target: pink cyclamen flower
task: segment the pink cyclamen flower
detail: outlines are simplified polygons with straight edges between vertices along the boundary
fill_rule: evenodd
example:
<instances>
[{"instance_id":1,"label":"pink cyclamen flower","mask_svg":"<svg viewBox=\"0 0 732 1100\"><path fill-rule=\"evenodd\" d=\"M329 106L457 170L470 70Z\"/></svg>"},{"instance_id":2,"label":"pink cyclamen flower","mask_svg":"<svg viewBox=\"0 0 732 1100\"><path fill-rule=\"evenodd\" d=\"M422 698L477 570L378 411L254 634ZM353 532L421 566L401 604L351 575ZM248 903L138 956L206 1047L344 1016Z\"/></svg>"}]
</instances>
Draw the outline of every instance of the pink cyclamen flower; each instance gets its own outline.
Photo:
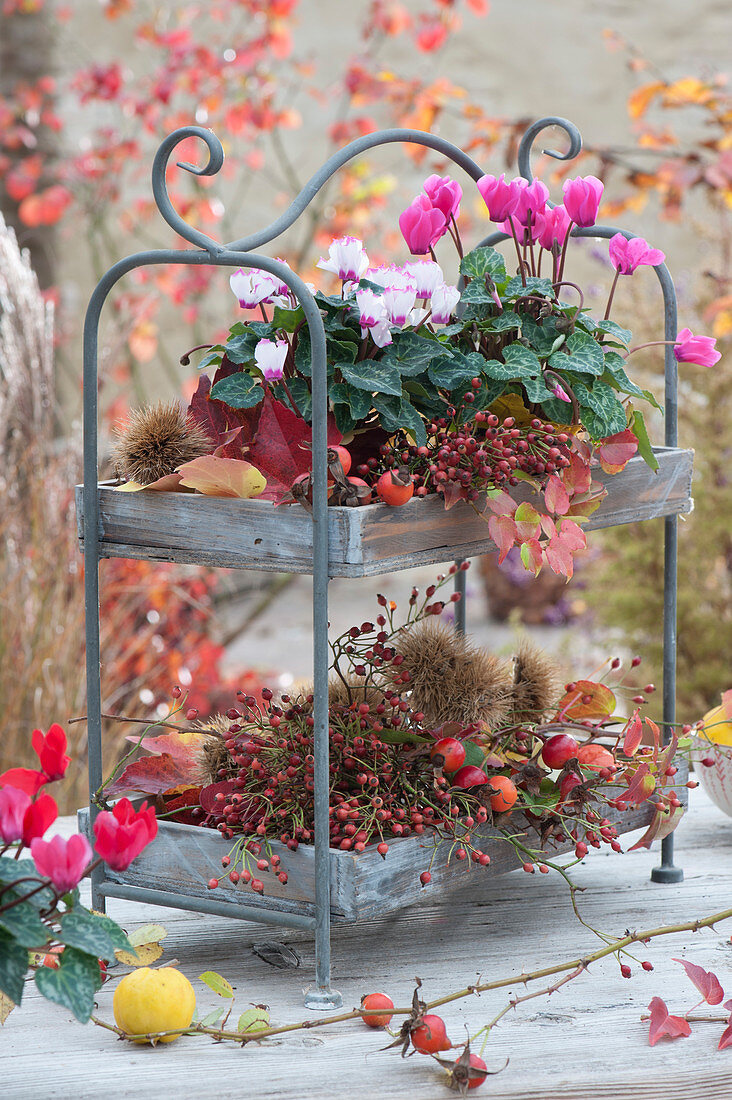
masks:
<instances>
[{"instance_id":1,"label":"pink cyclamen flower","mask_svg":"<svg viewBox=\"0 0 732 1100\"><path fill-rule=\"evenodd\" d=\"M460 292L457 287L444 283L434 289L431 300L431 314L430 321L436 324L449 324L455 308L460 299Z\"/></svg>"},{"instance_id":2,"label":"pink cyclamen flower","mask_svg":"<svg viewBox=\"0 0 732 1100\"><path fill-rule=\"evenodd\" d=\"M268 381L276 381L282 378L284 373L284 366L289 349L288 341L261 339L255 347L255 361L263 376Z\"/></svg>"},{"instance_id":3,"label":"pink cyclamen flower","mask_svg":"<svg viewBox=\"0 0 732 1100\"><path fill-rule=\"evenodd\" d=\"M343 281L349 280L358 282L368 267L369 261L362 241L354 237L346 236L332 241L329 247L329 258L326 260L321 257L316 266L324 270L336 274Z\"/></svg>"},{"instance_id":4,"label":"pink cyclamen flower","mask_svg":"<svg viewBox=\"0 0 732 1100\"><path fill-rule=\"evenodd\" d=\"M564 206L560 204L545 210L542 224L537 236L537 240L542 247L550 251L555 243L561 248L571 227L571 221Z\"/></svg>"},{"instance_id":5,"label":"pink cyclamen flower","mask_svg":"<svg viewBox=\"0 0 732 1100\"><path fill-rule=\"evenodd\" d=\"M530 225L535 226L543 216L549 195L548 189L542 181L534 180L529 184L517 178L513 182L518 185L518 199L515 210L511 214L516 218L520 224L526 228Z\"/></svg>"},{"instance_id":6,"label":"pink cyclamen flower","mask_svg":"<svg viewBox=\"0 0 732 1100\"><path fill-rule=\"evenodd\" d=\"M32 732L32 745L39 759L41 768L50 781L62 779L70 762L70 757L64 754L67 747L67 739L64 731L58 723L53 723L46 734L37 729Z\"/></svg>"},{"instance_id":7,"label":"pink cyclamen flower","mask_svg":"<svg viewBox=\"0 0 732 1100\"><path fill-rule=\"evenodd\" d=\"M230 276L230 285L242 309L250 309L254 308L274 294L279 281L267 273L255 270L249 271L240 268Z\"/></svg>"},{"instance_id":8,"label":"pink cyclamen flower","mask_svg":"<svg viewBox=\"0 0 732 1100\"><path fill-rule=\"evenodd\" d=\"M690 329L686 328L679 332L674 350L674 354L678 362L687 362L707 367L713 367L721 357L721 353L716 350L716 339L704 336L695 336Z\"/></svg>"},{"instance_id":9,"label":"pink cyclamen flower","mask_svg":"<svg viewBox=\"0 0 732 1100\"><path fill-rule=\"evenodd\" d=\"M656 266L664 262L665 254L660 250L652 248L647 241L640 237L626 239L622 233L618 233L609 240L609 256L613 265L620 274L627 275L632 274L638 266L645 265Z\"/></svg>"},{"instance_id":10,"label":"pink cyclamen flower","mask_svg":"<svg viewBox=\"0 0 732 1100\"><path fill-rule=\"evenodd\" d=\"M564 205L571 220L579 227L588 227L595 224L600 203L604 188L604 184L594 176L589 176L566 180L563 185Z\"/></svg>"},{"instance_id":11,"label":"pink cyclamen flower","mask_svg":"<svg viewBox=\"0 0 732 1100\"><path fill-rule=\"evenodd\" d=\"M433 245L440 239L447 229L447 220L444 213L439 209L433 206L427 195L423 194L416 197L410 205L399 217L399 226L410 252L415 255L423 255L428 253Z\"/></svg>"},{"instance_id":12,"label":"pink cyclamen flower","mask_svg":"<svg viewBox=\"0 0 732 1100\"><path fill-rule=\"evenodd\" d=\"M24 816L31 803L30 795L23 790L12 786L6 786L0 789L0 839L6 844L13 843L22 837L23 831Z\"/></svg>"},{"instance_id":13,"label":"pink cyclamen flower","mask_svg":"<svg viewBox=\"0 0 732 1100\"><path fill-rule=\"evenodd\" d=\"M436 287L444 283L444 275L439 264L431 261L417 261L405 265L404 269L409 277L408 281L416 286L416 298L429 299Z\"/></svg>"},{"instance_id":14,"label":"pink cyclamen flower","mask_svg":"<svg viewBox=\"0 0 732 1100\"><path fill-rule=\"evenodd\" d=\"M453 216L456 220L459 215L460 203L463 194L461 186L449 177L441 177L435 174L430 176L424 181L423 188L433 207L440 210L448 221Z\"/></svg>"},{"instance_id":15,"label":"pink cyclamen flower","mask_svg":"<svg viewBox=\"0 0 732 1100\"><path fill-rule=\"evenodd\" d=\"M73 889L81 879L91 860L92 848L84 835L75 835L65 839L58 835L47 841L37 838L31 841L30 850L37 870L42 877L49 878L59 893L65 893Z\"/></svg>"},{"instance_id":16,"label":"pink cyclamen flower","mask_svg":"<svg viewBox=\"0 0 732 1100\"><path fill-rule=\"evenodd\" d=\"M157 834L158 826L154 808L144 801L139 811L135 811L129 799L124 798L116 803L112 812L104 811L98 814L94 824L95 848L98 855L114 870L126 870L132 862Z\"/></svg>"},{"instance_id":17,"label":"pink cyclamen flower","mask_svg":"<svg viewBox=\"0 0 732 1100\"><path fill-rule=\"evenodd\" d=\"M387 316L391 324L404 325L416 302L416 289L413 283L405 286L391 286L384 289L383 301Z\"/></svg>"},{"instance_id":18,"label":"pink cyclamen flower","mask_svg":"<svg viewBox=\"0 0 732 1100\"><path fill-rule=\"evenodd\" d=\"M498 222L502 222L514 212L518 203L521 189L521 184L515 180L505 183L505 173L498 177L486 174L477 181L477 187L486 204L491 220Z\"/></svg>"}]
</instances>

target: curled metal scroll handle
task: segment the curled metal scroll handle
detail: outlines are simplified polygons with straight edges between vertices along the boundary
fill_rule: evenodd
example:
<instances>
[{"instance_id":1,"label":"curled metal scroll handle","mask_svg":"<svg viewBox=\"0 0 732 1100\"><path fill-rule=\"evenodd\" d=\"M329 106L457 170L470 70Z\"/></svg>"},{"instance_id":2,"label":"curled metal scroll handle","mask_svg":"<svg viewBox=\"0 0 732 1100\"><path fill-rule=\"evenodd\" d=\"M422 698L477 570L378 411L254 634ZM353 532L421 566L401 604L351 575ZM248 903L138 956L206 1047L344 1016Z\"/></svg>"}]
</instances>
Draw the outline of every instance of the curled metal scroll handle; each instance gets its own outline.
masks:
<instances>
[{"instance_id":1,"label":"curled metal scroll handle","mask_svg":"<svg viewBox=\"0 0 732 1100\"><path fill-rule=\"evenodd\" d=\"M566 161L576 158L582 149L582 139L579 129L570 121L560 117L550 116L538 120L527 129L520 142L518 153L518 166L520 175L530 183L534 180L531 168L531 159L532 147L539 134L544 130L552 126L560 128L567 134L570 143L567 151L563 153L552 150L541 150L544 154L557 160Z\"/></svg>"},{"instance_id":2,"label":"curled metal scroll handle","mask_svg":"<svg viewBox=\"0 0 732 1100\"><path fill-rule=\"evenodd\" d=\"M198 126L190 126L177 129L162 142L157 151L153 162L152 173L152 187L155 201L165 221L186 241L213 254L224 251L224 246L188 224L178 213L173 206L167 189L166 172L171 155L178 144L190 137L200 138L207 147L209 156L206 164L202 167L179 161L177 166L197 176L212 176L219 172L224 162L224 151L221 143L212 131Z\"/></svg>"}]
</instances>

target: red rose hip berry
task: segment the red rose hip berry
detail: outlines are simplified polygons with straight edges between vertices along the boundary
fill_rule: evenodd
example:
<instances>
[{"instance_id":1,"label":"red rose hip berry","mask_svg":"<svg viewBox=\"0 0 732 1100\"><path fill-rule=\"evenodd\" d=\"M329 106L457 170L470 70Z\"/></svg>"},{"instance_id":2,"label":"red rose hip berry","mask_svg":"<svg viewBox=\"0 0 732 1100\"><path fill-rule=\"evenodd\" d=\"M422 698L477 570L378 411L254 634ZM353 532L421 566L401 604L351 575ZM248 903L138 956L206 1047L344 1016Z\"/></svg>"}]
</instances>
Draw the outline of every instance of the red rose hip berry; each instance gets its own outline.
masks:
<instances>
[{"instance_id":1,"label":"red rose hip berry","mask_svg":"<svg viewBox=\"0 0 732 1100\"><path fill-rule=\"evenodd\" d=\"M577 756L579 745L577 741L569 735L560 733L548 738L543 747L541 755L545 765L552 770L559 769L570 759Z\"/></svg>"},{"instance_id":2,"label":"red rose hip berry","mask_svg":"<svg viewBox=\"0 0 732 1100\"><path fill-rule=\"evenodd\" d=\"M428 1014L422 1017L420 1022L411 1032L411 1039L413 1047L420 1053L431 1054L450 1049L452 1045L447 1036L444 1022L440 1016Z\"/></svg>"},{"instance_id":3,"label":"red rose hip berry","mask_svg":"<svg viewBox=\"0 0 732 1100\"><path fill-rule=\"evenodd\" d=\"M394 1006L393 1002L387 995L380 993L372 993L362 997L361 1002L361 1008L366 1010L383 1009L388 1010L393 1010ZM364 1016L363 1021L367 1026L375 1029L388 1027L392 1017L391 1011L383 1013L384 1014Z\"/></svg>"},{"instance_id":4,"label":"red rose hip berry","mask_svg":"<svg viewBox=\"0 0 732 1100\"><path fill-rule=\"evenodd\" d=\"M464 746L458 739L447 737L439 740L434 744L430 752L431 761L438 767L442 767L445 772L452 773L462 768L465 761L466 751Z\"/></svg>"}]
</instances>

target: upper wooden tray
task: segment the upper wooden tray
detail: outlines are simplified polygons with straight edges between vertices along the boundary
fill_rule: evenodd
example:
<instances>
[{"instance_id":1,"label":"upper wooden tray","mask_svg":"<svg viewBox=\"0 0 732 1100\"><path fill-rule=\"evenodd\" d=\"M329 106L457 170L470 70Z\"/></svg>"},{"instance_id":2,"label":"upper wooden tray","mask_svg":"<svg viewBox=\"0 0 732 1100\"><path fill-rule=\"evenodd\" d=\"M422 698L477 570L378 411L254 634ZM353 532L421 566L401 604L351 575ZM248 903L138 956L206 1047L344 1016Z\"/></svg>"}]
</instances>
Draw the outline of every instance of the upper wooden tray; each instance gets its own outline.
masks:
<instances>
[{"instance_id":1,"label":"upper wooden tray","mask_svg":"<svg viewBox=\"0 0 732 1100\"><path fill-rule=\"evenodd\" d=\"M195 494L146 491L130 494L100 484L100 556L195 563L215 566L312 574L312 520L300 505L274 507L270 502L207 497ZM330 576L362 577L471 556L495 549L484 519L462 501L447 512L436 494L395 509L380 503L356 508L332 507L328 509ZM692 511L691 487L693 451L673 448L654 448L660 469L654 474L639 456L632 458L623 472L614 476L598 475L606 484L608 495L584 528L592 530ZM83 487L76 486L76 499L79 540L83 548Z\"/></svg>"}]
</instances>

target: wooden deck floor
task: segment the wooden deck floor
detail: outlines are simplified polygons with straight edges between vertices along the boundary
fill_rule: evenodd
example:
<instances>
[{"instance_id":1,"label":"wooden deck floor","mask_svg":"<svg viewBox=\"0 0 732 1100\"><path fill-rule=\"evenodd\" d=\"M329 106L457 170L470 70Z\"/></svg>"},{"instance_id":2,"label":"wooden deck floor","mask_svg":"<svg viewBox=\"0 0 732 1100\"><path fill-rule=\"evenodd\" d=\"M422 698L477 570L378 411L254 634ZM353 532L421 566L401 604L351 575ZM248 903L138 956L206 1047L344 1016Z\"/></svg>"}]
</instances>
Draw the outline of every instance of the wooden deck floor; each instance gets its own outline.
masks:
<instances>
[{"instance_id":1,"label":"wooden deck floor","mask_svg":"<svg viewBox=\"0 0 732 1100\"><path fill-rule=\"evenodd\" d=\"M437 1066L419 1055L403 1061L397 1051L380 1052L385 1037L356 1022L240 1048L193 1036L158 1048L132 1047L93 1025L80 1026L65 1011L42 1000L30 986L21 1010L15 1010L0 1033L0 1095L4 1098L78 1098L152 1096L157 1098L265 1098L293 1100L322 1097L438 1100L449 1095ZM727 997L732 997L732 920L718 928L656 941L638 954L654 962L653 973L634 965L632 980L623 980L613 960L604 960L556 995L522 1005L495 1029L484 1055L490 1069L510 1058L509 1067L474 1094L504 1100L729 1100L732 1095L732 1050L716 1052L722 1024L697 1024L690 1038L649 1046L641 1016L653 995L664 997L671 1012L681 1014L695 1003L696 993L673 958L687 958L717 972ZM464 987L477 977L501 977L576 957L598 942L571 914L567 892L558 876L529 876L520 871L494 879L473 873L464 887L382 920L333 931L334 978L348 1008L357 1005L363 992L386 990L398 1004L410 1001L415 974L421 977L426 1000ZM580 901L584 915L594 925L615 933L701 917L732 905L732 823L698 791L692 793L691 810L677 832L677 861L685 868L685 882L674 887L649 883L649 871L659 858L655 853L592 853L575 876L587 890ZM206 969L217 969L233 983L241 1011L250 1003L268 1003L275 1022L285 1023L308 1017L301 1000L312 968L312 942L308 935L109 899L109 913L129 930L152 919L168 927L164 959L177 958L196 988L202 1016L218 999L195 978ZM449 1033L458 1040L490 1019L505 1002L505 992L460 1001L444 1010ZM269 938L287 941L303 955L303 969L279 971L252 955L251 944ZM112 1020L111 997L121 968L99 994L99 1016Z\"/></svg>"}]
</instances>

